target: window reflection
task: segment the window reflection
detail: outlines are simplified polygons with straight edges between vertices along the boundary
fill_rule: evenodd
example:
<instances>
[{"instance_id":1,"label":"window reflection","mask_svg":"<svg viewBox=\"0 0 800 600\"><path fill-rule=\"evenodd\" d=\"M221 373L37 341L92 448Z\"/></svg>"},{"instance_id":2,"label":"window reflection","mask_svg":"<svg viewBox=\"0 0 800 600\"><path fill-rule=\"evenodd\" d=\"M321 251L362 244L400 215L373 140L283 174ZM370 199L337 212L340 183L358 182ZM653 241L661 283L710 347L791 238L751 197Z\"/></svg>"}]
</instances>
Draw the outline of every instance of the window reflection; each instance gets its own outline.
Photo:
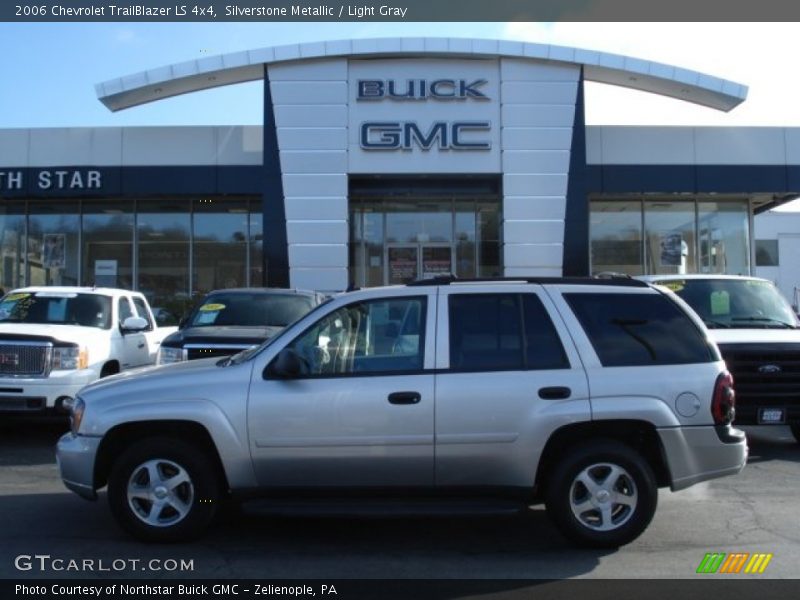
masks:
<instances>
[{"instance_id":1,"label":"window reflection","mask_svg":"<svg viewBox=\"0 0 800 600\"><path fill-rule=\"evenodd\" d=\"M700 255L701 273L750 274L749 229L749 210L746 202L699 202L698 207L698 231L700 243L699 251Z\"/></svg>"},{"instance_id":2,"label":"window reflection","mask_svg":"<svg viewBox=\"0 0 800 600\"><path fill-rule=\"evenodd\" d=\"M190 202L176 199L139 201L138 206L137 226L138 258L138 288L146 295L154 306L167 308L180 313L184 312L191 302L189 295L189 276Z\"/></svg>"},{"instance_id":3,"label":"window reflection","mask_svg":"<svg viewBox=\"0 0 800 600\"><path fill-rule=\"evenodd\" d=\"M25 281L24 265L25 255L25 207L24 202L7 201L0 205L0 281L5 291L17 287L23 286Z\"/></svg>"},{"instance_id":4,"label":"window reflection","mask_svg":"<svg viewBox=\"0 0 800 600\"><path fill-rule=\"evenodd\" d=\"M32 202L29 205L28 233L27 239L29 280L29 285L78 285L78 252L80 221L78 202Z\"/></svg>"},{"instance_id":5,"label":"window reflection","mask_svg":"<svg viewBox=\"0 0 800 600\"><path fill-rule=\"evenodd\" d=\"M247 254L248 214L246 201L223 202L210 198L195 200L193 220L193 288L195 294L203 294L216 289L247 287Z\"/></svg>"},{"instance_id":6,"label":"window reflection","mask_svg":"<svg viewBox=\"0 0 800 600\"><path fill-rule=\"evenodd\" d=\"M680 274L697 272L697 252L695 226L695 202L645 202L645 216L647 272L653 274Z\"/></svg>"},{"instance_id":7,"label":"window reflection","mask_svg":"<svg viewBox=\"0 0 800 600\"><path fill-rule=\"evenodd\" d=\"M597 199L590 203L591 264L593 273L611 271L631 274L677 274L700 273L750 274L750 238L749 205L747 200L682 200L676 201L657 199Z\"/></svg>"},{"instance_id":8,"label":"window reflection","mask_svg":"<svg viewBox=\"0 0 800 600\"><path fill-rule=\"evenodd\" d=\"M591 264L594 273L606 271L624 273L632 275L641 274L643 265L642 254L642 224L641 201L597 201L591 203L590 227L591 235Z\"/></svg>"},{"instance_id":9,"label":"window reflection","mask_svg":"<svg viewBox=\"0 0 800 600\"><path fill-rule=\"evenodd\" d=\"M132 202L106 200L104 201L84 201L82 207L82 272L81 277L82 285L96 285L131 289L133 285L133 241L134 219Z\"/></svg>"}]
</instances>

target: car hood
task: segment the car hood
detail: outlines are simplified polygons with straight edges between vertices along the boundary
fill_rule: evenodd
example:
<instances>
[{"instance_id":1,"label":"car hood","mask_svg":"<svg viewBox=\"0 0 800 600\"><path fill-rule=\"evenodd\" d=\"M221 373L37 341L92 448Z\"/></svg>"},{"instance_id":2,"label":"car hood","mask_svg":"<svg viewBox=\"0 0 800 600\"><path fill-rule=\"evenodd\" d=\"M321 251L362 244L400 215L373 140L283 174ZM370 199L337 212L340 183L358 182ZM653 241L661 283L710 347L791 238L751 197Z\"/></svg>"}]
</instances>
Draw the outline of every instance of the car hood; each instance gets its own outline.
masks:
<instances>
[{"instance_id":1,"label":"car hood","mask_svg":"<svg viewBox=\"0 0 800 600\"><path fill-rule=\"evenodd\" d=\"M221 343L240 344L244 347L261 343L277 334L284 327L276 326L262 326L258 327L242 326L216 326L212 327L189 327L170 334L162 343L166 346L179 347L185 344L210 343Z\"/></svg>"},{"instance_id":2,"label":"car hood","mask_svg":"<svg viewBox=\"0 0 800 600\"><path fill-rule=\"evenodd\" d=\"M225 358L213 357L209 358L157 366L148 366L126 370L112 376L100 379L88 385L81 390L82 397L87 392L102 391L109 388L135 381L137 385L147 385L151 383L157 383L162 380L170 380L183 377L196 377L198 374L222 369L216 364Z\"/></svg>"},{"instance_id":3,"label":"car hood","mask_svg":"<svg viewBox=\"0 0 800 600\"><path fill-rule=\"evenodd\" d=\"M755 328L746 328L740 329L710 329L709 333L712 340L719 344L775 343L800 343L800 329Z\"/></svg>"},{"instance_id":4,"label":"car hood","mask_svg":"<svg viewBox=\"0 0 800 600\"><path fill-rule=\"evenodd\" d=\"M93 339L107 337L110 331L91 327L72 325L46 324L12 323L0 323L0 339L4 336L12 336L16 338L27 336L45 338L84 345Z\"/></svg>"}]
</instances>

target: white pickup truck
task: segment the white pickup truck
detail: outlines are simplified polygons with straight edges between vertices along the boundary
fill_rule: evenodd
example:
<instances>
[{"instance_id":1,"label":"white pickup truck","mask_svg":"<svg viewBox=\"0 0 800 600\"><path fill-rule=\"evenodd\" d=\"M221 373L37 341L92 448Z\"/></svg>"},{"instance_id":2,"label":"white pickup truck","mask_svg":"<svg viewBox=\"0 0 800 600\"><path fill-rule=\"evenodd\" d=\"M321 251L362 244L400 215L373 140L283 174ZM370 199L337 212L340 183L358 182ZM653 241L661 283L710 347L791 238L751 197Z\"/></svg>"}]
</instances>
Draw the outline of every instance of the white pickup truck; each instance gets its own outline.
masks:
<instances>
[{"instance_id":1,"label":"white pickup truck","mask_svg":"<svg viewBox=\"0 0 800 600\"><path fill-rule=\"evenodd\" d=\"M126 369L154 364L162 338L175 331L176 327L158 327L146 298L140 293L120 289L77 287L28 287L11 291L0 300L0 413L40 413L65 409L80 389L99 378L114 374Z\"/></svg>"}]
</instances>

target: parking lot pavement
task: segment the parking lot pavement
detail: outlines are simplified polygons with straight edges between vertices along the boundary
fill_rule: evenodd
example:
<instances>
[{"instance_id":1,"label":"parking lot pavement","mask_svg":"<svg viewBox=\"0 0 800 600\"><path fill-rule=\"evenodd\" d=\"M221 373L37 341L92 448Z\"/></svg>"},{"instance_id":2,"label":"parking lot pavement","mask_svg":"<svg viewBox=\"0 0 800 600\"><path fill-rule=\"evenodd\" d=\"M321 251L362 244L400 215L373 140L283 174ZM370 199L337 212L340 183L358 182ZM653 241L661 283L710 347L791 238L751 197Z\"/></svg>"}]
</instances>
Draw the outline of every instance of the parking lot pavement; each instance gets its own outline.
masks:
<instances>
[{"instance_id":1,"label":"parking lot pavement","mask_svg":"<svg viewBox=\"0 0 800 600\"><path fill-rule=\"evenodd\" d=\"M639 540L616 551L573 550L551 526L542 508L510 516L366 518L279 517L250 509L223 522L198 543L175 545L144 545L121 534L110 515L103 493L98 503L85 502L64 488L58 477L52 446L66 426L63 421L5 420L0 427L0 511L4 523L0 531L0 577L66 577L343 578L632 578L676 578L709 577L694 574L706 552L761 552L775 555L762 577L796 577L800 543L800 522L797 518L797 500L800 495L800 447L785 428L749 428L750 462L741 475L707 482L676 494L662 489L654 522ZM41 563L55 559L92 561L93 571L38 570ZM172 561L191 561L193 570L171 571ZM50 559L32 559L30 570L19 570L28 555L48 555ZM99 571L101 558L108 571Z\"/></svg>"}]
</instances>

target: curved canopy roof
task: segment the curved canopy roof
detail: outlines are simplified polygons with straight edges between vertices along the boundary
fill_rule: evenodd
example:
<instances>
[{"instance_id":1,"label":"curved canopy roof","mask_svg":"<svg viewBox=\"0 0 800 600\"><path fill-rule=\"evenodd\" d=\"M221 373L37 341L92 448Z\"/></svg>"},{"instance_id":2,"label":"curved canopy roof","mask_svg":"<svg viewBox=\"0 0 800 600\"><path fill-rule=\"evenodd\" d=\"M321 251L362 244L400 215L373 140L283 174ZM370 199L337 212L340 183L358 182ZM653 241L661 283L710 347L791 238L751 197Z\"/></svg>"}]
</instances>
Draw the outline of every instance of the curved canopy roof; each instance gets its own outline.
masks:
<instances>
[{"instance_id":1,"label":"curved canopy roof","mask_svg":"<svg viewBox=\"0 0 800 600\"><path fill-rule=\"evenodd\" d=\"M115 111L174 96L220 86L262 79L264 75L263 64L336 57L372 58L383 57L427 57L431 56L473 58L514 57L556 61L584 66L585 80L615 85L663 95L728 112L747 98L747 86L683 68L620 55L561 46L511 41L458 38L378 38L306 43L264 48L209 57L170 65L110 80L96 85L97 98L111 110Z\"/></svg>"}]
</instances>

